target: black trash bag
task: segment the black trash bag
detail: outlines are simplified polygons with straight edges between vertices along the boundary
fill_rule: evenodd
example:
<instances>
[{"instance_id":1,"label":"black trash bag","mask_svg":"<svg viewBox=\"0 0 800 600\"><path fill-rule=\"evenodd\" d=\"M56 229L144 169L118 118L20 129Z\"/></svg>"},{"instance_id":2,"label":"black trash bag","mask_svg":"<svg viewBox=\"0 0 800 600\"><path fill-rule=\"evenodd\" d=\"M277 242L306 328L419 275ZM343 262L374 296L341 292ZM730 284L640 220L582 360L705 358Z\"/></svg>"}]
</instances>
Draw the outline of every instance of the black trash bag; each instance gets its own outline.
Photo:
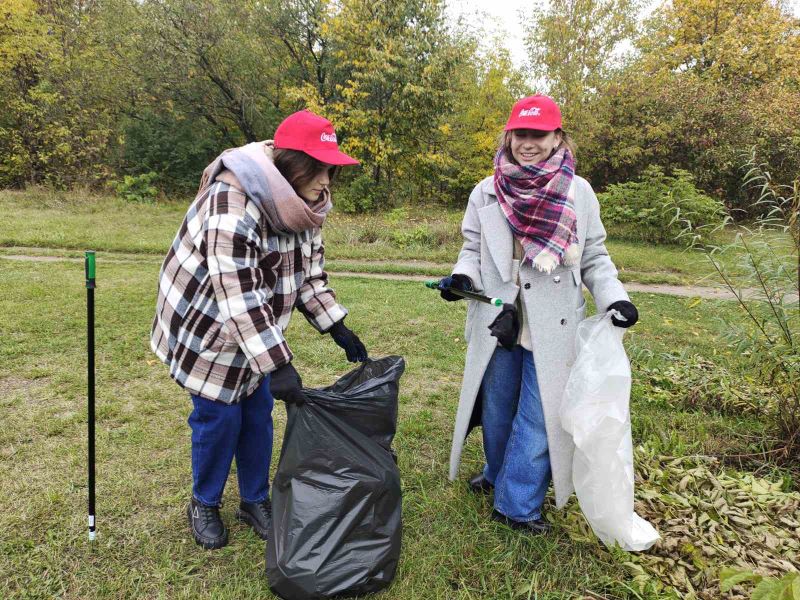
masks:
<instances>
[{"instance_id":1,"label":"black trash bag","mask_svg":"<svg viewBox=\"0 0 800 600\"><path fill-rule=\"evenodd\" d=\"M401 486L399 470L391 446L397 423L399 380L405 368L403 357L391 356L376 360L369 360L325 389L304 389L307 400L302 406L287 405L288 419L277 472L272 485L273 526L266 547L266 572L271 590L285 600L301 600L356 596L378 591L388 586L395 576L401 549Z\"/></svg>"}]
</instances>

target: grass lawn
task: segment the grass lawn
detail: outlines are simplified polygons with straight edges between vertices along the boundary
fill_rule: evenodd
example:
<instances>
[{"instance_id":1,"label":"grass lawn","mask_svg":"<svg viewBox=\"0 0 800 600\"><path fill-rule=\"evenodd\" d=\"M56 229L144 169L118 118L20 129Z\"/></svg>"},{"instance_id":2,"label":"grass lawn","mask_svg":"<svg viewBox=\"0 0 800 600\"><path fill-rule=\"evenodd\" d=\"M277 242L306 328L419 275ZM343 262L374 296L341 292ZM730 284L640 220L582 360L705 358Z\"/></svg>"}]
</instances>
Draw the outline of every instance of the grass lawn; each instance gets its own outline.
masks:
<instances>
[{"instance_id":1,"label":"grass lawn","mask_svg":"<svg viewBox=\"0 0 800 600\"><path fill-rule=\"evenodd\" d=\"M85 309L82 265L74 262L22 263L0 260L0 393L3 508L0 515L0 589L4 598L270 598L264 573L264 543L232 518L238 501L234 476L228 484L223 515L231 529L231 545L217 552L202 551L190 538L184 512L191 486L189 414L190 401L148 349L148 335L154 307L158 260L107 264L98 259L97 322L97 375L98 539L92 548L86 538L85 439ZM625 338L636 371L632 408L639 474L637 507L666 537L657 550L638 556L604 549L588 532L573 500L567 511L550 511L557 533L530 539L489 521L490 504L465 492L464 480L447 481L447 460L464 359L462 333L466 304L441 302L419 284L334 277L331 281L351 313L348 322L375 356L400 353L408 362L401 384L399 431L395 441L404 486L404 546L396 583L380 598L572 598L590 591L607 598L678 598L667 585L690 586L718 598L717 568L740 560L713 545L697 564L691 553L704 544L701 531L683 523L681 510L706 500L699 474L696 495L665 457L753 452L763 437L763 427L745 413L692 410L678 400L686 390L669 394L650 376L699 354L735 373L739 358L721 349L713 337L721 327L711 315L734 314L733 303L701 302L648 294L634 295L643 319ZM103 247L160 252L180 216L182 207L130 207L130 228L101 229L109 216L122 216L122 206L78 213L61 239L50 238L50 227L66 220L63 209L26 209L37 230L23 224L21 214L12 215L12 227L1 234L16 244ZM295 315L288 337L306 386L325 386L350 369L341 350ZM482 454L479 436L473 435L467 444L462 469L463 478L480 468ZM732 526L721 508L713 516L719 540ZM278 402L274 468L286 413ZM788 473L770 472L776 490L792 488ZM742 476L712 462L709 478ZM798 566L790 546L779 546L780 556ZM776 491L785 510L796 495ZM91 214L99 215L97 229L87 228ZM740 559L755 566L755 559L745 554ZM774 536L788 529L775 524ZM767 516L777 524L776 509Z\"/></svg>"},{"instance_id":2,"label":"grass lawn","mask_svg":"<svg viewBox=\"0 0 800 600\"><path fill-rule=\"evenodd\" d=\"M12 247L32 247L47 248L54 254L72 250L92 249L111 252L164 255L184 215L189 199L150 205L131 204L114 198L77 192L61 193L37 189L21 192L0 190L0 210L4 216L0 236L0 248L5 247L5 252L19 252ZM462 242L460 231L462 210L412 207L379 214L353 216L333 210L325 229L326 249L330 270L445 275L455 261ZM606 244L623 280L647 283L696 284L710 272L710 266L704 257L685 252L678 246L660 246L612 239ZM388 264L364 265L363 261L388 260ZM413 264L421 260L431 264Z\"/></svg>"}]
</instances>

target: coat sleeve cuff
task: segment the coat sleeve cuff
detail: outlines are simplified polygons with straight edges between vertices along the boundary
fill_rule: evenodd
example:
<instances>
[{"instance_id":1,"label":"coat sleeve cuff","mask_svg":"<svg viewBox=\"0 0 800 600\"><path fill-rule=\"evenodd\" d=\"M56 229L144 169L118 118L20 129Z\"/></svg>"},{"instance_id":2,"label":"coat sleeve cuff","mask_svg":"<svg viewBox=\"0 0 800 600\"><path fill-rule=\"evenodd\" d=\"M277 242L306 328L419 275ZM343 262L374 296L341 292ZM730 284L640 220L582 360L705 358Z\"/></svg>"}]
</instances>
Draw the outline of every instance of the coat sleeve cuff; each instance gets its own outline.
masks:
<instances>
[{"instance_id":1,"label":"coat sleeve cuff","mask_svg":"<svg viewBox=\"0 0 800 600\"><path fill-rule=\"evenodd\" d=\"M483 291L484 288L482 282L479 265L462 262L456 264L452 271L452 274L457 274L467 276L472 282L474 291L479 292Z\"/></svg>"},{"instance_id":2,"label":"coat sleeve cuff","mask_svg":"<svg viewBox=\"0 0 800 600\"><path fill-rule=\"evenodd\" d=\"M332 305L328 305L321 309L323 305L318 306L321 310L314 311L308 310L308 303L305 306L299 305L298 308L304 315L309 323L320 333L326 333L332 328L334 324L344 319L348 315L348 310L337 302Z\"/></svg>"}]
</instances>

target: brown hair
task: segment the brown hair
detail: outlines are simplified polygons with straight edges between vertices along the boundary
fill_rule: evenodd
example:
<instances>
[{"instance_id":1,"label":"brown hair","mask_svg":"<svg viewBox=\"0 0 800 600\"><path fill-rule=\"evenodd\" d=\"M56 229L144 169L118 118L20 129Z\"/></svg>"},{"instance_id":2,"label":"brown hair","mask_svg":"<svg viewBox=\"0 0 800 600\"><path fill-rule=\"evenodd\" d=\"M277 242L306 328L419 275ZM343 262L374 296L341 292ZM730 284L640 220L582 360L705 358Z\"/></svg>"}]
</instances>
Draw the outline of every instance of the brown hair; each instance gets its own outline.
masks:
<instances>
[{"instance_id":1,"label":"brown hair","mask_svg":"<svg viewBox=\"0 0 800 600\"><path fill-rule=\"evenodd\" d=\"M507 131L503 131L498 139L498 149L503 149L509 160L516 164L517 161L514 158L511 151L511 146L512 130ZM558 147L566 146L570 151L575 159L576 155L576 146L570 135L564 130L559 128L554 131L561 134L561 141Z\"/></svg>"},{"instance_id":2,"label":"brown hair","mask_svg":"<svg viewBox=\"0 0 800 600\"><path fill-rule=\"evenodd\" d=\"M302 151L276 148L273 152L273 161L278 170L295 190L306 186L322 170L329 169L329 176L332 183L339 170L339 166L329 165L314 158Z\"/></svg>"}]
</instances>

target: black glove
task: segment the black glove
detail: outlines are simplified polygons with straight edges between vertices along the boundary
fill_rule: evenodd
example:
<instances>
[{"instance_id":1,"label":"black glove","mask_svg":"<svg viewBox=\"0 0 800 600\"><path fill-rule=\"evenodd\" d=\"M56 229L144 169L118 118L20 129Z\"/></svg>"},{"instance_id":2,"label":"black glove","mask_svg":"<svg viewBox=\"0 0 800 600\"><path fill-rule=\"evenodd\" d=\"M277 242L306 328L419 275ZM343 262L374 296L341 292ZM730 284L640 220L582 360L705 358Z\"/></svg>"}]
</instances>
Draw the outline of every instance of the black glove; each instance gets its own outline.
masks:
<instances>
[{"instance_id":1,"label":"black glove","mask_svg":"<svg viewBox=\"0 0 800 600\"><path fill-rule=\"evenodd\" d=\"M302 382L298 373L291 363L287 363L271 373L270 384L270 391L273 397L282 400L288 404L293 404L300 406L306 401L302 389Z\"/></svg>"},{"instance_id":2,"label":"black glove","mask_svg":"<svg viewBox=\"0 0 800 600\"><path fill-rule=\"evenodd\" d=\"M490 331L490 335L496 337L500 345L507 350L512 350L515 346L519 337L520 325L517 310L514 305L506 303L503 306L500 313L489 326Z\"/></svg>"},{"instance_id":3,"label":"black glove","mask_svg":"<svg viewBox=\"0 0 800 600\"><path fill-rule=\"evenodd\" d=\"M460 300L463 298L451 292L446 288L452 288L467 291L472 291L473 287L472 282L469 277L459 274L454 274L440 280L438 287L442 298L447 301L455 301Z\"/></svg>"},{"instance_id":4,"label":"black glove","mask_svg":"<svg viewBox=\"0 0 800 600\"><path fill-rule=\"evenodd\" d=\"M327 331L332 337L336 344L345 350L348 362L363 362L367 360L368 354L364 345L356 335L344 325L343 320L336 323Z\"/></svg>"},{"instance_id":5,"label":"black glove","mask_svg":"<svg viewBox=\"0 0 800 600\"><path fill-rule=\"evenodd\" d=\"M632 326L637 322L639 317L638 312L634 304L628 301L621 300L613 303L608 307L608 311L615 310L621 314L624 320L619 319L613 315L611 319L613 324L618 327L624 328L628 328Z\"/></svg>"}]
</instances>

